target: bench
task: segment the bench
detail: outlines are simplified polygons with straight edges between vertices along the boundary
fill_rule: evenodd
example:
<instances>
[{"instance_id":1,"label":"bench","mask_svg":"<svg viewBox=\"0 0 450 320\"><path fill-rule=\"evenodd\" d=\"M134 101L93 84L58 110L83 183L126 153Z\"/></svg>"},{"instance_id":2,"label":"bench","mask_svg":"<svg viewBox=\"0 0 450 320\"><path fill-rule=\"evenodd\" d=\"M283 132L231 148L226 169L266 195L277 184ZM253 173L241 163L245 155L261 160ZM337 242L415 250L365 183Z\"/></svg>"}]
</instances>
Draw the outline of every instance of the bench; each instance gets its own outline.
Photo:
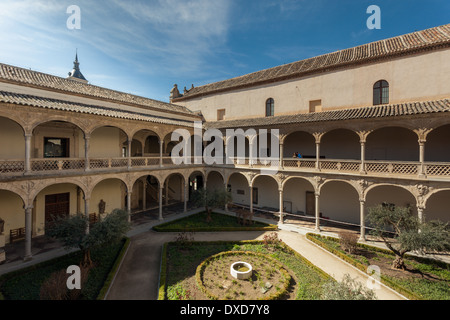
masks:
<instances>
[{"instance_id":1,"label":"bench","mask_svg":"<svg viewBox=\"0 0 450 320\"><path fill-rule=\"evenodd\" d=\"M96 213L93 213L89 214L89 224L91 225L97 222L98 222L99 218L98 220L98 215Z\"/></svg>"},{"instance_id":2,"label":"bench","mask_svg":"<svg viewBox=\"0 0 450 320\"><path fill-rule=\"evenodd\" d=\"M16 241L23 240L25 239L25 228L23 227L24 228L11 229L10 232L10 243L12 243Z\"/></svg>"}]
</instances>

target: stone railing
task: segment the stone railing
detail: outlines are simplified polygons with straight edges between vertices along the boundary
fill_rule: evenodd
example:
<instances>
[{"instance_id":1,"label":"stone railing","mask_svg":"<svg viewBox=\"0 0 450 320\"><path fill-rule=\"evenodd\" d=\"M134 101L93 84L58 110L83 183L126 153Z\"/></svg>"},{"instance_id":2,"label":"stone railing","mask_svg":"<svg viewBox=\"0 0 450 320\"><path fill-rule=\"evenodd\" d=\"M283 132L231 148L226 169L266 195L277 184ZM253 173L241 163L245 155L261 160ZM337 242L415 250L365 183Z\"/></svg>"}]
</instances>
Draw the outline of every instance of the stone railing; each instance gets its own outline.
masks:
<instances>
[{"instance_id":1,"label":"stone railing","mask_svg":"<svg viewBox=\"0 0 450 320\"><path fill-rule=\"evenodd\" d=\"M86 168L86 158L56 158L34 159L30 159L29 171L28 174L49 174L61 172L83 172L87 169L91 171L124 170L131 168L137 169L148 168L170 167L191 165L195 165L193 159L188 163L175 164L172 157L134 157L130 158L124 157L116 158L90 158L88 168ZM14 159L12 160L0 160L0 176L19 176L26 173L26 164L25 160Z\"/></svg>"},{"instance_id":2,"label":"stone railing","mask_svg":"<svg viewBox=\"0 0 450 320\"><path fill-rule=\"evenodd\" d=\"M450 177L450 163L412 162L396 161L365 161L363 168L360 160L347 160L321 159L317 166L316 159L283 159L281 167L278 159L265 159L233 158L230 164L216 165L229 167L258 169L265 168L277 168L283 171L310 172L337 173L363 174L385 176L430 177ZM186 163L176 164L172 157L121 157L117 158L90 158L88 169L92 171L122 170L135 169L201 165L206 165L201 162L196 164L194 157L190 157L190 162ZM47 159L31 159L29 174L68 172L82 172L86 170L86 158L49 158ZM0 160L0 176L16 176L25 174L25 160L13 159L11 160Z\"/></svg>"}]
</instances>

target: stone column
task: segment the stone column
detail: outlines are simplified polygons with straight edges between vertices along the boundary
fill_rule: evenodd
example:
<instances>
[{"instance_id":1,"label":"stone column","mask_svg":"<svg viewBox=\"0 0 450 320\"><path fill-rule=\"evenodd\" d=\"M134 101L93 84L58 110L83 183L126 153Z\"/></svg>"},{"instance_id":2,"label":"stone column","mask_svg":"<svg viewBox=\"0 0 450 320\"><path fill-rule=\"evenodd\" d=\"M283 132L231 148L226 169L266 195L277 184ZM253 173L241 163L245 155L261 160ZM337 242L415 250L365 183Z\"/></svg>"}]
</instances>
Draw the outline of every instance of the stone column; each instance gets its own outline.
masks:
<instances>
[{"instance_id":1,"label":"stone column","mask_svg":"<svg viewBox=\"0 0 450 320\"><path fill-rule=\"evenodd\" d=\"M425 146L426 140L422 139L420 139L419 142L419 160L420 164L419 171L419 175L420 177L424 177L426 175L425 164L424 165L425 159Z\"/></svg>"},{"instance_id":2,"label":"stone column","mask_svg":"<svg viewBox=\"0 0 450 320\"><path fill-rule=\"evenodd\" d=\"M163 183L160 183L159 188L159 220L163 220L163 191L164 187Z\"/></svg>"},{"instance_id":3,"label":"stone column","mask_svg":"<svg viewBox=\"0 0 450 320\"><path fill-rule=\"evenodd\" d=\"M228 192L228 187L226 182L224 182L225 193L226 192ZM228 203L225 203L225 204L224 208L227 213L228 211Z\"/></svg>"},{"instance_id":4,"label":"stone column","mask_svg":"<svg viewBox=\"0 0 450 320\"><path fill-rule=\"evenodd\" d=\"M360 141L361 147L361 162L360 173L366 173L365 166L365 141L363 140Z\"/></svg>"},{"instance_id":5,"label":"stone column","mask_svg":"<svg viewBox=\"0 0 450 320\"><path fill-rule=\"evenodd\" d=\"M128 169L131 169L131 152L132 152L131 148L132 144L132 140L128 139L127 141L127 145L128 153L127 151L128 161Z\"/></svg>"},{"instance_id":6,"label":"stone column","mask_svg":"<svg viewBox=\"0 0 450 320\"><path fill-rule=\"evenodd\" d=\"M364 199L360 199L360 239L358 240L363 241L367 240L366 239L365 228L365 201Z\"/></svg>"},{"instance_id":7,"label":"stone column","mask_svg":"<svg viewBox=\"0 0 450 320\"><path fill-rule=\"evenodd\" d=\"M253 214L253 188L252 186L249 186L250 204L250 212Z\"/></svg>"},{"instance_id":8,"label":"stone column","mask_svg":"<svg viewBox=\"0 0 450 320\"><path fill-rule=\"evenodd\" d=\"M187 209L188 193L188 187L189 185L185 178L184 185L184 213L187 213Z\"/></svg>"},{"instance_id":9,"label":"stone column","mask_svg":"<svg viewBox=\"0 0 450 320\"><path fill-rule=\"evenodd\" d=\"M85 171L89 171L90 169L89 157L90 143L90 135L85 135Z\"/></svg>"},{"instance_id":10,"label":"stone column","mask_svg":"<svg viewBox=\"0 0 450 320\"><path fill-rule=\"evenodd\" d=\"M422 223L424 222L424 215L423 217L424 209L426 209L422 206L420 205L417 206L418 216L419 222Z\"/></svg>"},{"instance_id":11,"label":"stone column","mask_svg":"<svg viewBox=\"0 0 450 320\"><path fill-rule=\"evenodd\" d=\"M147 210L146 209L146 205L147 189L147 184L146 177L143 181L143 211Z\"/></svg>"},{"instance_id":12,"label":"stone column","mask_svg":"<svg viewBox=\"0 0 450 320\"><path fill-rule=\"evenodd\" d=\"M132 193L131 191L127 191L127 210L128 218L128 222L131 222L131 197Z\"/></svg>"},{"instance_id":13,"label":"stone column","mask_svg":"<svg viewBox=\"0 0 450 320\"><path fill-rule=\"evenodd\" d=\"M315 168L316 170L320 171L320 141L316 140L316 161Z\"/></svg>"},{"instance_id":14,"label":"stone column","mask_svg":"<svg viewBox=\"0 0 450 320\"><path fill-rule=\"evenodd\" d=\"M316 217L315 225L315 229L316 231L320 231L320 195L317 191L315 194L315 219Z\"/></svg>"},{"instance_id":15,"label":"stone column","mask_svg":"<svg viewBox=\"0 0 450 320\"><path fill-rule=\"evenodd\" d=\"M160 147L159 154L159 163L160 167L163 167L163 151L164 141L160 139L159 142Z\"/></svg>"},{"instance_id":16,"label":"stone column","mask_svg":"<svg viewBox=\"0 0 450 320\"><path fill-rule=\"evenodd\" d=\"M25 134L25 167L25 174L27 174L31 173L31 144L32 134Z\"/></svg>"},{"instance_id":17,"label":"stone column","mask_svg":"<svg viewBox=\"0 0 450 320\"><path fill-rule=\"evenodd\" d=\"M284 223L283 215L284 211L283 204L283 190L281 189L279 189L279 219L279 223L282 224Z\"/></svg>"},{"instance_id":18,"label":"stone column","mask_svg":"<svg viewBox=\"0 0 450 320\"><path fill-rule=\"evenodd\" d=\"M28 261L32 259L31 245L32 235L32 214L33 206L29 206L25 208L25 252L24 261Z\"/></svg>"},{"instance_id":19,"label":"stone column","mask_svg":"<svg viewBox=\"0 0 450 320\"><path fill-rule=\"evenodd\" d=\"M279 147L280 148L279 163L279 170L284 170L284 165L283 161L284 153L284 145L281 141Z\"/></svg>"},{"instance_id":20,"label":"stone column","mask_svg":"<svg viewBox=\"0 0 450 320\"><path fill-rule=\"evenodd\" d=\"M90 198L86 198L85 196L84 200L84 204L85 210L84 209L86 219L89 221L90 207ZM89 227L90 229L89 222L86 227L86 234L88 234L90 230ZM100 214L99 212L99 216L100 218Z\"/></svg>"}]
</instances>

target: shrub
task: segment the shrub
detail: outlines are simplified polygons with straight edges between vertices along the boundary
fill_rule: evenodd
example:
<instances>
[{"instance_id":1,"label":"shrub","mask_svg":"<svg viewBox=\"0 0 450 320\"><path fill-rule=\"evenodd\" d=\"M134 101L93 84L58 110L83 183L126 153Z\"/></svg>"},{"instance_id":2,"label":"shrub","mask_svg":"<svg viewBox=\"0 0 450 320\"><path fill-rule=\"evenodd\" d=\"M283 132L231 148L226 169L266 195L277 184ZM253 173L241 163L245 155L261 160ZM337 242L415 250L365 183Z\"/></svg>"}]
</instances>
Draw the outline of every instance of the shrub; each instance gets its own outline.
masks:
<instances>
[{"instance_id":1,"label":"shrub","mask_svg":"<svg viewBox=\"0 0 450 320\"><path fill-rule=\"evenodd\" d=\"M68 275L65 269L63 269L53 273L42 283L40 291L40 300L78 300L82 292L82 289L77 289L69 290L67 287L67 283ZM83 288L85 283L86 283L90 267L80 267L80 278L81 288Z\"/></svg>"},{"instance_id":2,"label":"shrub","mask_svg":"<svg viewBox=\"0 0 450 320\"><path fill-rule=\"evenodd\" d=\"M376 300L376 297L374 291L369 289L363 288L363 285L346 274L341 282L330 281L323 285L322 299L325 300Z\"/></svg>"},{"instance_id":3,"label":"shrub","mask_svg":"<svg viewBox=\"0 0 450 320\"><path fill-rule=\"evenodd\" d=\"M355 253L357 251L358 235L358 234L351 232L347 231L343 231L339 233L339 241L342 249L347 252L351 254Z\"/></svg>"}]
</instances>

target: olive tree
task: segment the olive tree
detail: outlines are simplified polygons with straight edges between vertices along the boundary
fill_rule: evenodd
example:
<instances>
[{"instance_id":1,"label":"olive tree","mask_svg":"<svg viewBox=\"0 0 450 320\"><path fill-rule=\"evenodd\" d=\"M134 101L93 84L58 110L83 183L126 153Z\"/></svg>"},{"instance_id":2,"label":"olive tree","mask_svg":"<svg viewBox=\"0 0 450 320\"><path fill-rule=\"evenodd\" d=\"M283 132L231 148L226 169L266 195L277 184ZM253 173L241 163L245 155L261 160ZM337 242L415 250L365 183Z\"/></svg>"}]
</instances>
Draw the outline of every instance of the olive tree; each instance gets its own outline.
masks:
<instances>
[{"instance_id":1,"label":"olive tree","mask_svg":"<svg viewBox=\"0 0 450 320\"><path fill-rule=\"evenodd\" d=\"M79 214L61 218L57 218L47 227L46 232L47 236L58 240L62 242L63 246L67 249L77 248L81 250L83 257L81 263L82 267L90 267L92 264L90 253L91 248L105 244L121 240L130 228L130 224L128 221L128 214L125 210L116 209L100 221L94 224L89 229L89 220L85 215Z\"/></svg>"},{"instance_id":2,"label":"olive tree","mask_svg":"<svg viewBox=\"0 0 450 320\"><path fill-rule=\"evenodd\" d=\"M206 221L211 223L212 219L211 214L214 209L218 208L222 208L226 205L231 202L232 198L230 192L224 189L220 189L208 190L204 188L197 190L193 193L191 197L191 201L197 206L204 207L207 215Z\"/></svg>"},{"instance_id":3,"label":"olive tree","mask_svg":"<svg viewBox=\"0 0 450 320\"><path fill-rule=\"evenodd\" d=\"M423 254L427 251L446 251L450 249L450 234L449 226L439 221L422 222L416 215L411 214L410 209L402 207L391 207L382 205L368 209L367 221L371 224L372 229L372 234L382 239L388 249L396 255L392 265L393 269L399 269L406 270L404 259L405 253L416 251ZM392 231L392 233L386 232L387 231Z\"/></svg>"}]
</instances>

